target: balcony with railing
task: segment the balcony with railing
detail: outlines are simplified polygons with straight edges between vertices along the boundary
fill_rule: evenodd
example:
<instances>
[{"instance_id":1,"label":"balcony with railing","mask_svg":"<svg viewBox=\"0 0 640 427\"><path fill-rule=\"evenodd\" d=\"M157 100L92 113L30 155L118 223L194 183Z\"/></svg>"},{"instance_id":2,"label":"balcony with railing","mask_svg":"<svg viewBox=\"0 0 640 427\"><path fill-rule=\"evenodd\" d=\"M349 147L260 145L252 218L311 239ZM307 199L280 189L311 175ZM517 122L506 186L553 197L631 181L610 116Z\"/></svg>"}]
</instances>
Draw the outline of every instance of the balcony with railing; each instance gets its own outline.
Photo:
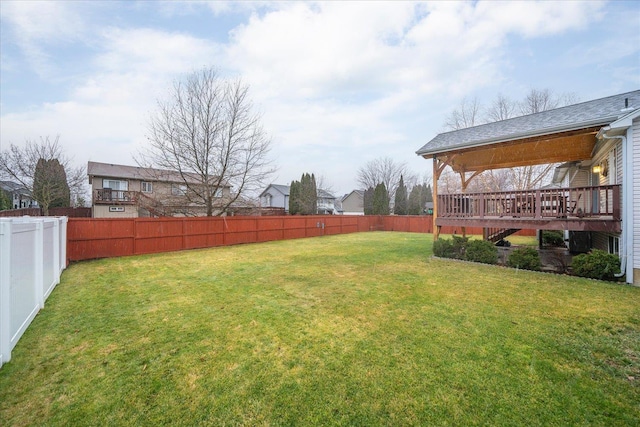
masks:
<instances>
[{"instance_id":1,"label":"balcony with railing","mask_svg":"<svg viewBox=\"0 0 640 427\"><path fill-rule=\"evenodd\" d=\"M621 212L620 185L615 185L568 188L553 188L519 191L455 194L438 194L436 225L450 225L488 227L549 229L583 231L605 231L620 232Z\"/></svg>"},{"instance_id":2,"label":"balcony with railing","mask_svg":"<svg viewBox=\"0 0 640 427\"><path fill-rule=\"evenodd\" d=\"M94 190L93 198L94 204L126 205L133 205L137 204L139 192L135 191L120 190L116 190L105 188Z\"/></svg>"}]
</instances>

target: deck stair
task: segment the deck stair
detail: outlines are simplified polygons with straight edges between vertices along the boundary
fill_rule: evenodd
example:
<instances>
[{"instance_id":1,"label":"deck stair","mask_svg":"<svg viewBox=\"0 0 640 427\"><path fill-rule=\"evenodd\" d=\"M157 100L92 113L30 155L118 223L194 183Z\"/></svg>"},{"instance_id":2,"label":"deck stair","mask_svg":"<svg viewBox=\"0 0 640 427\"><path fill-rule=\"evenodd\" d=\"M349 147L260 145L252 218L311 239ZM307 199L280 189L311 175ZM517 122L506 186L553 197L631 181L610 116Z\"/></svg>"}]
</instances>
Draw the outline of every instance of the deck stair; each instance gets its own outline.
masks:
<instances>
[{"instance_id":1,"label":"deck stair","mask_svg":"<svg viewBox=\"0 0 640 427\"><path fill-rule=\"evenodd\" d=\"M147 196L140 192L138 199L138 208L148 211L151 216L156 217L171 216L167 214L167 210L164 205L154 198Z\"/></svg>"},{"instance_id":2,"label":"deck stair","mask_svg":"<svg viewBox=\"0 0 640 427\"><path fill-rule=\"evenodd\" d=\"M485 240L487 240L494 243L499 241L515 233L521 229L516 229L508 228L510 229L500 228L486 228L486 235Z\"/></svg>"}]
</instances>

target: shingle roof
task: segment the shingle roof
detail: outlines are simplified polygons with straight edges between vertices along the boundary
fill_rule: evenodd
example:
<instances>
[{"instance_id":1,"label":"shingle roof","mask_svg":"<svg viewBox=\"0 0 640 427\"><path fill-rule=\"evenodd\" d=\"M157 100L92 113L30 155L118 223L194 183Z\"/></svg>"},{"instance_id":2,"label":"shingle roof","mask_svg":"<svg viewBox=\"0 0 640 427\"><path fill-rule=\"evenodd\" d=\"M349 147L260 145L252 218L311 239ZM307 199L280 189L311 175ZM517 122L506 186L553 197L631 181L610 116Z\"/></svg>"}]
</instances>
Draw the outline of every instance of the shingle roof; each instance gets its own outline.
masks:
<instances>
[{"instance_id":1,"label":"shingle roof","mask_svg":"<svg viewBox=\"0 0 640 427\"><path fill-rule=\"evenodd\" d=\"M261 193L260 197L266 193L269 188L273 188L282 193L283 195L288 196L290 195L290 186L284 185L275 184L271 184ZM333 195L322 189L317 189L317 193L318 197L336 199Z\"/></svg>"},{"instance_id":2,"label":"shingle roof","mask_svg":"<svg viewBox=\"0 0 640 427\"><path fill-rule=\"evenodd\" d=\"M478 146L547 134L581 129L589 127L606 125L614 121L624 114L625 104L627 98L629 109L640 108L640 90L630 92L624 93L542 112L439 134L416 152L419 155L436 154L457 149Z\"/></svg>"},{"instance_id":3,"label":"shingle roof","mask_svg":"<svg viewBox=\"0 0 640 427\"><path fill-rule=\"evenodd\" d=\"M148 181L155 181L179 183L184 181L179 172L175 171L162 170L158 169L124 165L102 163L89 161L88 163L87 172L90 177L95 176L114 178L132 179ZM198 175L185 173L185 177L192 183L196 184L200 182L200 178Z\"/></svg>"},{"instance_id":4,"label":"shingle roof","mask_svg":"<svg viewBox=\"0 0 640 427\"><path fill-rule=\"evenodd\" d=\"M319 198L330 199L336 199L335 196L325 190L321 189L317 189L317 195Z\"/></svg>"},{"instance_id":5,"label":"shingle roof","mask_svg":"<svg viewBox=\"0 0 640 427\"><path fill-rule=\"evenodd\" d=\"M8 192L18 192L22 194L28 194L30 193L22 184L11 181L0 181L0 188L5 191Z\"/></svg>"}]
</instances>

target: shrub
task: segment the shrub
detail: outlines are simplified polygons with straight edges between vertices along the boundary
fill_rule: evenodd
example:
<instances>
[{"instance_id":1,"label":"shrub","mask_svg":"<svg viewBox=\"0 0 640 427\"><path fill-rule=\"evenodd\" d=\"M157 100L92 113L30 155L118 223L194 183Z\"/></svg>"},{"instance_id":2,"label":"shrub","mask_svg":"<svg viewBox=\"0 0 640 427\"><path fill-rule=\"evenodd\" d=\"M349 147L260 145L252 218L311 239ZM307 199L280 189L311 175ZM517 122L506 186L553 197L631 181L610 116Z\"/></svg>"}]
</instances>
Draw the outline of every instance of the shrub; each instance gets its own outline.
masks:
<instances>
[{"instance_id":1,"label":"shrub","mask_svg":"<svg viewBox=\"0 0 640 427\"><path fill-rule=\"evenodd\" d=\"M469 241L469 237L464 237L453 235L452 237L453 241L453 245L454 257L458 259L465 259L465 253L467 245Z\"/></svg>"},{"instance_id":2,"label":"shrub","mask_svg":"<svg viewBox=\"0 0 640 427\"><path fill-rule=\"evenodd\" d=\"M532 248L518 248L513 251L509 256L507 262L507 266L517 268L529 270L539 271L541 267L541 264L538 252Z\"/></svg>"},{"instance_id":3,"label":"shrub","mask_svg":"<svg viewBox=\"0 0 640 427\"><path fill-rule=\"evenodd\" d=\"M615 274L620 273L620 261L618 256L594 248L590 253L577 255L572 259L572 269L575 275L585 277L603 280L617 280Z\"/></svg>"},{"instance_id":4,"label":"shrub","mask_svg":"<svg viewBox=\"0 0 640 427\"><path fill-rule=\"evenodd\" d=\"M447 239L441 238L435 241L433 245L433 252L435 256L447 258L464 259L465 250L467 245L468 239L467 237L460 237L454 235L452 239Z\"/></svg>"},{"instance_id":5,"label":"shrub","mask_svg":"<svg viewBox=\"0 0 640 427\"><path fill-rule=\"evenodd\" d=\"M543 245L550 246L563 246L565 245L563 233L562 231L542 231L542 241Z\"/></svg>"},{"instance_id":6,"label":"shrub","mask_svg":"<svg viewBox=\"0 0 640 427\"><path fill-rule=\"evenodd\" d=\"M472 240L467 243L465 253L465 257L467 260L477 262L489 264L496 264L498 260L498 252L496 247L491 242L483 240Z\"/></svg>"},{"instance_id":7,"label":"shrub","mask_svg":"<svg viewBox=\"0 0 640 427\"><path fill-rule=\"evenodd\" d=\"M434 241L432 250L434 255L438 257L449 258L453 258L453 242L449 239L439 238L438 240Z\"/></svg>"}]
</instances>

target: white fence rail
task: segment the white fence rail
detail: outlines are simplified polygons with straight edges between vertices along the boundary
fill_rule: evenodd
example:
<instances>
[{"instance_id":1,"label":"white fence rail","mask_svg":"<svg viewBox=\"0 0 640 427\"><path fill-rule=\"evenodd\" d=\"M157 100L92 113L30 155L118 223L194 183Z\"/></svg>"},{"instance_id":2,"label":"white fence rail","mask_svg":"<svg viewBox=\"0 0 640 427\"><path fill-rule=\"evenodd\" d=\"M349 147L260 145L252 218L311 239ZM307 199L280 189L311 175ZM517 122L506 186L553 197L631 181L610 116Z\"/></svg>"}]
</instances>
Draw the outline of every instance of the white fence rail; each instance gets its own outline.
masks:
<instances>
[{"instance_id":1,"label":"white fence rail","mask_svg":"<svg viewBox=\"0 0 640 427\"><path fill-rule=\"evenodd\" d=\"M0 366L11 359L11 351L40 309L44 308L44 302L59 282L61 273L66 266L66 243L67 217L19 217L17 218L0 218Z\"/></svg>"}]
</instances>

